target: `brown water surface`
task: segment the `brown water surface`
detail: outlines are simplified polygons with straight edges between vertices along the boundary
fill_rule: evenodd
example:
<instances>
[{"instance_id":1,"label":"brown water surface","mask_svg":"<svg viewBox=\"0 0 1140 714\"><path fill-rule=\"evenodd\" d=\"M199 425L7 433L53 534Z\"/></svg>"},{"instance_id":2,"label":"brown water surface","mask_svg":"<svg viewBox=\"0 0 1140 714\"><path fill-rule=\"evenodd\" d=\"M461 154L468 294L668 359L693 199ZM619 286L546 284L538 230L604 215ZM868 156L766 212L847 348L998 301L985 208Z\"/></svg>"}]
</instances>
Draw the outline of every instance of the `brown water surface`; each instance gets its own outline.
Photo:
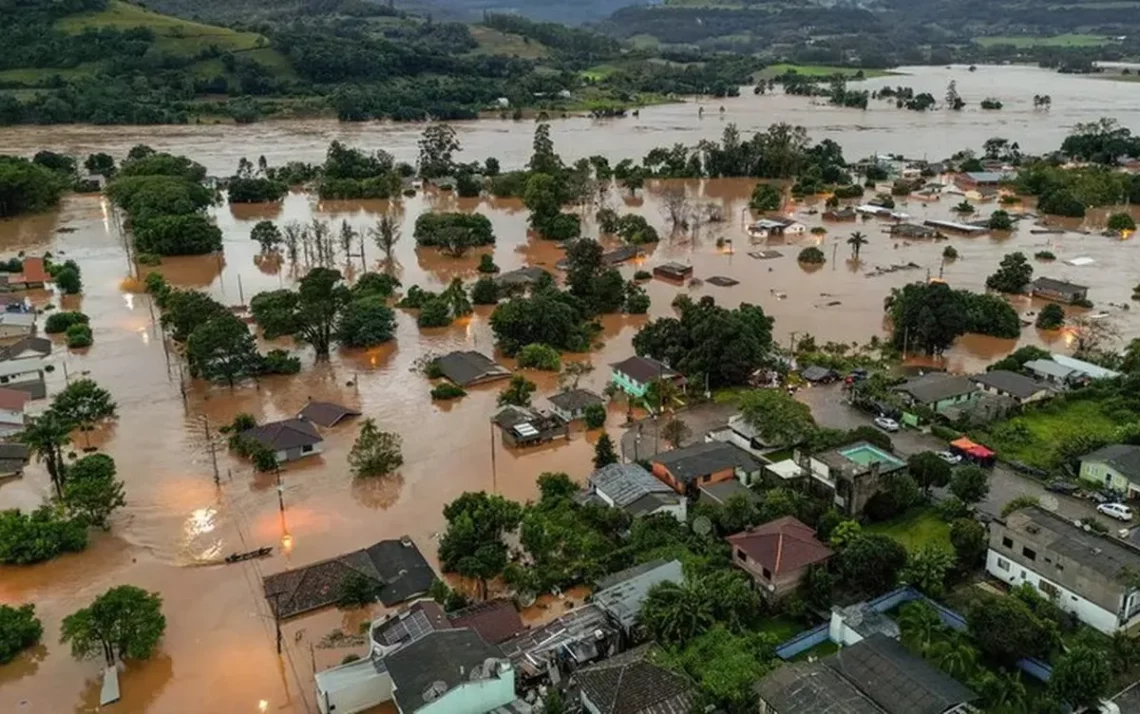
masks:
<instances>
[{"instance_id":1,"label":"brown water surface","mask_svg":"<svg viewBox=\"0 0 1140 714\"><path fill-rule=\"evenodd\" d=\"M536 474L562 470L581 481L589 472L595 434L574 431L570 440L527 451L505 450L488 423L500 386L477 387L456 404L432 404L429 381L412 371L418 357L459 348L494 350L487 307L447 328L420 331L412 314L399 310L396 341L370 350L336 351L328 363L315 364L305 348L301 375L269 378L233 389L188 381L183 397L177 359L167 354L151 300L141 292L103 199L75 195L54 212L0 223L3 258L22 250L67 255L83 266L84 294L66 305L90 314L96 343L81 355L57 346L49 387L54 394L68 375L88 374L115 394L120 414L115 424L93 435L92 442L116 458L130 503L113 520L111 534L95 533L88 551L29 568L0 567L0 603L34 602L46 628L43 644L0 670L0 712L93 712L97 695L97 662L76 662L58 641L60 620L110 586L129 583L162 593L169 626L157 657L124 672L122 712L313 712L312 674L355 650L320 646L331 629L355 632L367 613L320 612L285 624L286 658L276 657L272 620L261 593L261 576L407 533L434 559L443 505L467 489L493 489L514 500L536 497ZM827 226L828 233L752 245L741 225L752 181L687 182L693 201L720 205L727 222L704 226L699 237L667 237L658 184L648 186L639 202L609 201L647 217L666 237L644 260L621 267L624 276L667 260L689 262L701 280L720 274L741 281L732 289L649 281L653 317L671 314L670 302L680 292L714 296L721 304L758 303L774 318L777 339L810 332L819 339L863 343L883 330L882 301L892 288L940 274L953 286L979 290L1005 252L1053 250L1056 264L1034 263L1038 273L1092 285L1090 297L1127 338L1140 334L1140 318L1123 308L1140 276L1137 244L1091 234L1031 235L1029 220L1008 235L950 239L961 257L942 265L943 243L892 240L879 219ZM893 137L909 153L941 154L997 133L1054 146L1065 124L1140 103L1115 97L1117 85L1017 68L985 68L959 82L964 93L994 94L989 77L1020 94L1046 79L1055 104L1051 113L1023 111L1011 96L1003 113L919 116L878 109L864 114L811 106L802 99L775 97L726 100L726 118L755 129L781 119L804 123L813 116L812 135L838 137L851 157L889 146L868 136ZM277 122L251 127L15 128L0 133L0 152L32 153L40 148L123 151L139 141L190 155L217 173L230 172L242 154L317 160L331 137L386 147L409 159L420 127L344 126L326 122ZM284 516L279 512L276 481L226 453L215 431L241 411L267 421L295 414L309 398L348 403L404 438L405 465L396 476L355 483L345 463L357 426L346 422L326 432L325 453L282 470ZM220 206L213 212L225 235L224 257L169 258L159 269L174 285L204 290L229 305L247 301L258 292L294 284L298 268L260 255L248 232L259 219L346 221L363 231L389 207L385 201L321 202L306 193L293 193L277 206ZM404 235L396 250L402 282L438 289L453 277L476 278L477 253L458 260L415 248L411 235L415 216L430 209L475 210L490 217L499 240L491 252L501 269L554 264L562 254L554 245L526 235L526 214L516 202L421 195L401 202ZM640 120L555 122L556 147L567 156L609 152L638 155L650 146L720 134L717 116L698 121L691 105L646 109ZM531 126L494 121L464 125L461 136L473 157L493 153L517 165L529 150ZM600 390L609 376L607 364L631 354L630 340L646 317L607 316L603 321L602 346L587 358L598 368L583 383ZM966 336L947 355L948 367L973 370L1014 348L1016 341ZM45 472L34 463L22 479L0 484L0 508L33 507L50 494ZM899 205L916 219L948 216L958 196ZM273 558L236 565L217 564L223 555L264 545L279 547ZM1064 333L1044 334L1029 327L1019 343L1066 347ZM829 262L807 271L794 258L807 245L819 245ZM790 205L787 213L818 227L821 200ZM845 239L856 228L870 237L859 263L850 261ZM925 69L891 83L941 83L952 70ZM527 618L540 621L560 612L565 601L547 598ZM879 128L821 128L862 115ZM552 375L531 374L544 398L557 389ZM220 485L215 487L207 424L215 437ZM779 250L781 258L757 261L746 254L761 247ZM920 267L870 277L875 268L907 263ZM1077 116L1080 91L1101 98ZM611 409L610 430L619 431L625 410ZM1063 260L1091 256L1094 265L1077 269ZM366 260L375 269L380 253L369 243ZM1103 210L1083 222L1086 229L1098 229ZM43 291L33 297L40 306L59 300ZM1021 312L1041 308L1027 299L1014 300Z\"/></svg>"}]
</instances>

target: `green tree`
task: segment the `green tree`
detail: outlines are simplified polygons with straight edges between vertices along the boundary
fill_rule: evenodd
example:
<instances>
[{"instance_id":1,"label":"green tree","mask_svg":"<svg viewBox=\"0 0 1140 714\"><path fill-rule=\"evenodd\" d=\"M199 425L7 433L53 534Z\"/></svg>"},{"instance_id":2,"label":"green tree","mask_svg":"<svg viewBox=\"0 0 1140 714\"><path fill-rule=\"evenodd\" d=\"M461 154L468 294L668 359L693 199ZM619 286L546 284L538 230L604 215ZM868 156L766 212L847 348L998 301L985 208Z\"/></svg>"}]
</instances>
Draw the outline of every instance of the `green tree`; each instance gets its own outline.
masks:
<instances>
[{"instance_id":1,"label":"green tree","mask_svg":"<svg viewBox=\"0 0 1140 714\"><path fill-rule=\"evenodd\" d=\"M197 291L172 289L161 294L156 300L161 300L160 306L163 311L161 321L163 326L170 331L172 339L178 342L185 342L196 327L215 317L231 314L226 307L203 293ZM259 296L255 296L251 302L256 317L256 301ZM276 335L267 334L268 339Z\"/></svg>"},{"instance_id":2,"label":"green tree","mask_svg":"<svg viewBox=\"0 0 1140 714\"><path fill-rule=\"evenodd\" d=\"M682 419L675 417L664 426L661 431L661 437L667 441L674 449L680 448L682 444L691 434L691 430L688 426Z\"/></svg>"},{"instance_id":3,"label":"green tree","mask_svg":"<svg viewBox=\"0 0 1140 714\"><path fill-rule=\"evenodd\" d=\"M862 232L854 231L846 241L846 243L852 247L852 256L854 260L859 260L861 248L870 242Z\"/></svg>"},{"instance_id":4,"label":"green tree","mask_svg":"<svg viewBox=\"0 0 1140 714\"><path fill-rule=\"evenodd\" d=\"M342 345L355 348L370 347L392 340L395 330L395 313L380 296L369 296L356 299L347 303L340 312L336 327L336 339Z\"/></svg>"},{"instance_id":5,"label":"green tree","mask_svg":"<svg viewBox=\"0 0 1140 714\"><path fill-rule=\"evenodd\" d=\"M1002 257L998 270L986 279L986 287L1001 292L1018 294L1024 292L1026 286L1030 283L1034 269L1023 252L1014 252Z\"/></svg>"},{"instance_id":6,"label":"green tree","mask_svg":"<svg viewBox=\"0 0 1140 714\"><path fill-rule=\"evenodd\" d=\"M149 593L135 586L123 585L109 590L95 599L89 607L81 609L64 618L61 630L61 644L70 644L73 656L79 659L85 659L101 651L108 666L114 666L116 659L149 659L166 628L166 620L161 610L162 600L158 593Z\"/></svg>"},{"instance_id":7,"label":"green tree","mask_svg":"<svg viewBox=\"0 0 1140 714\"><path fill-rule=\"evenodd\" d=\"M262 252L267 253L276 249L283 241L283 237L280 231L272 221L266 220L257 222L251 231L251 239L258 243Z\"/></svg>"},{"instance_id":8,"label":"green tree","mask_svg":"<svg viewBox=\"0 0 1140 714\"><path fill-rule=\"evenodd\" d=\"M1101 650L1088 647L1075 647L1062 655L1055 663L1052 676L1049 681L1049 693L1058 699L1078 708L1085 707L1095 710L1099 707L1102 698L1107 695L1112 678L1112 673L1107 659Z\"/></svg>"},{"instance_id":9,"label":"green tree","mask_svg":"<svg viewBox=\"0 0 1140 714\"><path fill-rule=\"evenodd\" d=\"M402 440L399 434L380 431L372 418L366 418L361 424L361 428L348 456L348 462L353 475L357 477L368 477L388 475L402 466L404 462L401 450Z\"/></svg>"},{"instance_id":10,"label":"green tree","mask_svg":"<svg viewBox=\"0 0 1140 714\"><path fill-rule=\"evenodd\" d=\"M640 623L652 639L665 645L684 645L712 628L716 623L713 598L700 581L687 578L683 583L663 582L651 588L642 606L639 616Z\"/></svg>"},{"instance_id":11,"label":"green tree","mask_svg":"<svg viewBox=\"0 0 1140 714\"><path fill-rule=\"evenodd\" d=\"M895 585L898 574L907 564L907 553L903 546L888 536L880 534L864 534L849 543L839 556L838 570L845 583L858 591L868 594L877 594L888 590Z\"/></svg>"},{"instance_id":12,"label":"green tree","mask_svg":"<svg viewBox=\"0 0 1140 714\"><path fill-rule=\"evenodd\" d=\"M944 592L946 575L954 565L954 555L939 545L927 544L909 556L906 566L902 571L900 577L903 582L914 586L929 596L934 597L940 597Z\"/></svg>"},{"instance_id":13,"label":"green tree","mask_svg":"<svg viewBox=\"0 0 1140 714\"><path fill-rule=\"evenodd\" d=\"M900 289L895 289L885 302L892 328L892 346L901 351L920 351L932 355L942 354L957 337L967 331L968 319L960 295L943 282L922 283L909 284Z\"/></svg>"},{"instance_id":14,"label":"green tree","mask_svg":"<svg viewBox=\"0 0 1140 714\"><path fill-rule=\"evenodd\" d=\"M536 389L536 384L520 374L514 374L508 384L498 395L498 406L511 405L521 407L530 407L532 396Z\"/></svg>"},{"instance_id":15,"label":"green tree","mask_svg":"<svg viewBox=\"0 0 1140 714\"><path fill-rule=\"evenodd\" d=\"M318 359L327 359L340 313L350 300L351 296L349 289L343 285L340 271L319 267L310 271L300 282L295 317L297 330L295 335L312 345Z\"/></svg>"},{"instance_id":16,"label":"green tree","mask_svg":"<svg viewBox=\"0 0 1140 714\"><path fill-rule=\"evenodd\" d=\"M531 368L548 371L561 371L561 356L559 351L547 345L535 343L525 346L518 354L517 360L519 368Z\"/></svg>"},{"instance_id":17,"label":"green tree","mask_svg":"<svg viewBox=\"0 0 1140 714\"><path fill-rule=\"evenodd\" d=\"M460 150L460 143L457 138L455 130L447 123L435 123L426 127L418 143L419 149L419 175L427 179L450 175L454 168L453 155Z\"/></svg>"},{"instance_id":18,"label":"green tree","mask_svg":"<svg viewBox=\"0 0 1140 714\"><path fill-rule=\"evenodd\" d=\"M1136 230L1136 222L1129 213L1123 212L1116 212L1109 216L1106 223L1106 229L1119 232L1131 232Z\"/></svg>"},{"instance_id":19,"label":"green tree","mask_svg":"<svg viewBox=\"0 0 1140 714\"><path fill-rule=\"evenodd\" d=\"M60 416L66 423L87 433L100 421L112 418L116 415L117 406L108 391L100 387L92 379L84 378L70 383L53 398L51 410Z\"/></svg>"},{"instance_id":20,"label":"green tree","mask_svg":"<svg viewBox=\"0 0 1140 714\"><path fill-rule=\"evenodd\" d=\"M989 493L990 487L988 480L988 472L977 466L969 465L956 470L949 484L949 489L952 494L967 504L973 504L984 500Z\"/></svg>"},{"instance_id":21,"label":"green tree","mask_svg":"<svg viewBox=\"0 0 1140 714\"><path fill-rule=\"evenodd\" d=\"M93 334L91 328L86 324L74 324L67 328L65 333L66 343L69 349L76 349L88 347L93 343Z\"/></svg>"},{"instance_id":22,"label":"green tree","mask_svg":"<svg viewBox=\"0 0 1140 714\"><path fill-rule=\"evenodd\" d=\"M353 609L366 607L378 601L380 596L381 584L374 579L358 572L351 572L340 584L338 593L337 606L341 609Z\"/></svg>"},{"instance_id":23,"label":"green tree","mask_svg":"<svg viewBox=\"0 0 1140 714\"><path fill-rule=\"evenodd\" d=\"M396 263L394 255L395 247L401 236L401 230L395 215L389 212L381 216L374 227L369 229L369 233L378 247L384 254L385 271L391 274L395 269Z\"/></svg>"},{"instance_id":24,"label":"green tree","mask_svg":"<svg viewBox=\"0 0 1140 714\"><path fill-rule=\"evenodd\" d=\"M990 230L1005 231L1013 230L1013 222L1009 212L1002 210L997 210L990 214L988 225Z\"/></svg>"},{"instance_id":25,"label":"green tree","mask_svg":"<svg viewBox=\"0 0 1140 714\"><path fill-rule=\"evenodd\" d=\"M959 569L970 570L980 566L988 547L988 536L984 526L972 518L960 518L953 521L950 531L950 540L955 552Z\"/></svg>"},{"instance_id":26,"label":"green tree","mask_svg":"<svg viewBox=\"0 0 1140 714\"><path fill-rule=\"evenodd\" d=\"M605 405L599 404L592 404L586 407L584 416L585 424L588 429L597 429L605 426L607 412Z\"/></svg>"},{"instance_id":27,"label":"green tree","mask_svg":"<svg viewBox=\"0 0 1140 714\"><path fill-rule=\"evenodd\" d=\"M934 452L927 451L914 454L907 461L908 471L922 489L928 496L931 489L945 487L950 481L952 474L952 467Z\"/></svg>"},{"instance_id":28,"label":"green tree","mask_svg":"<svg viewBox=\"0 0 1140 714\"><path fill-rule=\"evenodd\" d=\"M925 651L936 642L942 638L947 629L936 610L928 602L921 600L917 600L904 604L900 609L898 623L902 640L921 651Z\"/></svg>"},{"instance_id":29,"label":"green tree","mask_svg":"<svg viewBox=\"0 0 1140 714\"><path fill-rule=\"evenodd\" d=\"M942 670L956 679L965 680L974 672L979 652L964 638L960 636L952 636L931 646L928 656Z\"/></svg>"},{"instance_id":30,"label":"green tree","mask_svg":"<svg viewBox=\"0 0 1140 714\"><path fill-rule=\"evenodd\" d=\"M487 276L482 276L473 285L471 291L471 300L476 305L486 305L497 304L499 297L499 289L494 279Z\"/></svg>"},{"instance_id":31,"label":"green tree","mask_svg":"<svg viewBox=\"0 0 1140 714\"><path fill-rule=\"evenodd\" d=\"M550 136L550 125L545 122L540 122L536 126L533 142L533 153L527 167L532 173L559 176L564 170L563 162L554 149L553 141Z\"/></svg>"},{"instance_id":32,"label":"green tree","mask_svg":"<svg viewBox=\"0 0 1140 714\"><path fill-rule=\"evenodd\" d=\"M816 426L809 407L782 390L772 389L756 389L745 393L740 400L741 415L745 422L754 428L766 444L784 446L790 446L800 443L814 431Z\"/></svg>"},{"instance_id":33,"label":"green tree","mask_svg":"<svg viewBox=\"0 0 1140 714\"><path fill-rule=\"evenodd\" d=\"M114 175L116 168L114 159L111 155L100 152L88 155L84 163L84 167L90 174L103 176L108 178Z\"/></svg>"},{"instance_id":34,"label":"green tree","mask_svg":"<svg viewBox=\"0 0 1140 714\"><path fill-rule=\"evenodd\" d=\"M984 654L999 663L1011 666L1024 656L1047 657L1054 648L1059 636L1055 629L1051 630L1037 618L1026 604L1017 598L1004 596L988 596L974 600L967 608L966 615L969 633Z\"/></svg>"},{"instance_id":35,"label":"green tree","mask_svg":"<svg viewBox=\"0 0 1140 714\"><path fill-rule=\"evenodd\" d=\"M45 323L44 330L46 334L54 334L66 332L68 328L76 324L89 324L89 317L83 313L75 311L60 311L51 313L48 317Z\"/></svg>"},{"instance_id":36,"label":"green tree","mask_svg":"<svg viewBox=\"0 0 1140 714\"><path fill-rule=\"evenodd\" d=\"M782 201L782 193L778 187L774 185L766 183L758 183L753 190L749 205L752 210L760 212L778 211Z\"/></svg>"},{"instance_id":37,"label":"green tree","mask_svg":"<svg viewBox=\"0 0 1140 714\"><path fill-rule=\"evenodd\" d=\"M30 418L24 429L16 438L27 446L31 454L35 456L36 460L44 464L59 499L63 499L63 491L66 480L66 465L63 452L64 447L70 444L71 423L52 408L37 416Z\"/></svg>"},{"instance_id":38,"label":"green tree","mask_svg":"<svg viewBox=\"0 0 1140 714\"><path fill-rule=\"evenodd\" d=\"M1058 329L1064 325L1065 319L1065 314L1063 308L1059 305L1055 303L1049 303L1039 313L1035 322L1035 326L1040 329L1047 330L1053 330Z\"/></svg>"},{"instance_id":39,"label":"green tree","mask_svg":"<svg viewBox=\"0 0 1140 714\"><path fill-rule=\"evenodd\" d=\"M808 265L819 265L826 262L826 258L822 250L814 246L810 246L801 250L798 256L797 260L801 263Z\"/></svg>"},{"instance_id":40,"label":"green tree","mask_svg":"<svg viewBox=\"0 0 1140 714\"><path fill-rule=\"evenodd\" d=\"M195 328L186 342L186 353L191 376L224 383L232 387L240 380L257 374L260 368L260 361L253 336L244 322L232 313L215 317Z\"/></svg>"},{"instance_id":41,"label":"green tree","mask_svg":"<svg viewBox=\"0 0 1140 714\"><path fill-rule=\"evenodd\" d=\"M105 454L93 454L81 458L69 467L63 500L69 513L88 525L108 529L108 517L116 509L126 505L123 483L115 478L117 470L114 460Z\"/></svg>"},{"instance_id":42,"label":"green tree","mask_svg":"<svg viewBox=\"0 0 1140 714\"><path fill-rule=\"evenodd\" d=\"M39 620L35 616L35 606L31 604L26 604L19 607L14 607L7 605L0 605L0 665L6 664L12 661L21 651L38 643L44 631Z\"/></svg>"},{"instance_id":43,"label":"green tree","mask_svg":"<svg viewBox=\"0 0 1140 714\"><path fill-rule=\"evenodd\" d=\"M479 580L481 594L486 594L486 581L501 574L508 563L508 548L502 537L518 528L522 517L522 506L497 495L491 495L484 492L467 492L444 507L444 515L448 525L439 542L439 556L441 565L445 572L455 572L462 576Z\"/></svg>"},{"instance_id":44,"label":"green tree","mask_svg":"<svg viewBox=\"0 0 1140 714\"><path fill-rule=\"evenodd\" d=\"M593 463L595 469L600 469L610 464L618 463L619 460L616 452L614 443L607 433L603 432L595 445L595 449Z\"/></svg>"},{"instance_id":45,"label":"green tree","mask_svg":"<svg viewBox=\"0 0 1140 714\"><path fill-rule=\"evenodd\" d=\"M63 294L68 295L72 295L79 294L82 289L82 282L79 267L74 261L70 260L57 268L53 267L52 274L54 282Z\"/></svg>"}]
</instances>

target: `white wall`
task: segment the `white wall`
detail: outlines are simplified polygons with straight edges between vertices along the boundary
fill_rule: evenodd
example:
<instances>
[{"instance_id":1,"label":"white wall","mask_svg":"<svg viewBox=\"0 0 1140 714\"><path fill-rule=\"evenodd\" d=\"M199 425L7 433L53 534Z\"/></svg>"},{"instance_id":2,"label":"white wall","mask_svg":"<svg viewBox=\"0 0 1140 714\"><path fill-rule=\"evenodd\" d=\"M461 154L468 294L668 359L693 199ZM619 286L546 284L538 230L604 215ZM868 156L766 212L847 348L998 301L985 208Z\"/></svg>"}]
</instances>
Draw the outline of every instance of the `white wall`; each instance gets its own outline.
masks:
<instances>
[{"instance_id":1,"label":"white wall","mask_svg":"<svg viewBox=\"0 0 1140 714\"><path fill-rule=\"evenodd\" d=\"M371 660L366 658L349 664L328 669L317 673L315 677L316 696L319 710L323 714L355 714L390 700L392 696L392 680L387 672L381 674L377 672Z\"/></svg>"},{"instance_id":2,"label":"white wall","mask_svg":"<svg viewBox=\"0 0 1140 714\"><path fill-rule=\"evenodd\" d=\"M648 514L651 515L658 513L667 513L676 518L680 523L687 523L687 504L685 499L680 499L677 504L669 506L663 506Z\"/></svg>"},{"instance_id":3,"label":"white wall","mask_svg":"<svg viewBox=\"0 0 1140 714\"><path fill-rule=\"evenodd\" d=\"M829 639L833 642L844 647L856 644L864 639L861 635L854 630L848 627L845 620L839 612L832 610L829 626Z\"/></svg>"},{"instance_id":4,"label":"white wall","mask_svg":"<svg viewBox=\"0 0 1140 714\"><path fill-rule=\"evenodd\" d=\"M1054 586L1060 592L1054 603L1063 610L1072 613L1081 621L1107 634L1112 634L1121 628L1116 613L1110 612L1075 593L1023 566L991 548L987 553L986 570L990 574L1014 587L1026 581L1048 598L1050 595L1040 589L1040 582L1044 580ZM1008 569L1000 567L999 563L1008 564Z\"/></svg>"},{"instance_id":5,"label":"white wall","mask_svg":"<svg viewBox=\"0 0 1140 714\"><path fill-rule=\"evenodd\" d=\"M417 714L484 714L515 700L514 673L513 668L507 666L493 678L466 682L449 691L443 696L417 709ZM402 714L412 714L410 711Z\"/></svg>"}]
</instances>

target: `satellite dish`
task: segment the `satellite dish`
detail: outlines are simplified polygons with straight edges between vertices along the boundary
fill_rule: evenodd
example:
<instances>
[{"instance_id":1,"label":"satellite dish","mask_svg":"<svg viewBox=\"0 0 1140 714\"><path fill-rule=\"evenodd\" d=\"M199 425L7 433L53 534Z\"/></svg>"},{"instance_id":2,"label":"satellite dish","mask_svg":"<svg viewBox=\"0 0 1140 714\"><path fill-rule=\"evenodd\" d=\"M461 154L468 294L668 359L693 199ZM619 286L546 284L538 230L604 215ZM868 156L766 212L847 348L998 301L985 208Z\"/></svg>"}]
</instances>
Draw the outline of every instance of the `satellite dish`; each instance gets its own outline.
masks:
<instances>
[{"instance_id":1,"label":"satellite dish","mask_svg":"<svg viewBox=\"0 0 1140 714\"><path fill-rule=\"evenodd\" d=\"M692 529L695 534L703 536L709 534L712 530L712 524L709 518L703 515L695 518L692 523Z\"/></svg>"}]
</instances>

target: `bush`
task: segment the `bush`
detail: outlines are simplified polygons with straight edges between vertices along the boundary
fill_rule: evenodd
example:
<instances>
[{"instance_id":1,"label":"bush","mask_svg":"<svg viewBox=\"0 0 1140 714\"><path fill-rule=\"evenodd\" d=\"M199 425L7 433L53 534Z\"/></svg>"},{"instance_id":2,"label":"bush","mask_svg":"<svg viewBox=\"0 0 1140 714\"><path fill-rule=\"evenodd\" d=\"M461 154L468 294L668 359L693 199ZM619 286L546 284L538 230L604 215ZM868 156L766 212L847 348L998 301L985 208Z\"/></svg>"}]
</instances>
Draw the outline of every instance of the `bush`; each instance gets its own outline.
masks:
<instances>
[{"instance_id":1,"label":"bush","mask_svg":"<svg viewBox=\"0 0 1140 714\"><path fill-rule=\"evenodd\" d=\"M585 409L584 420L588 429L595 429L603 427L605 424L607 414L605 405L599 404L591 404Z\"/></svg>"},{"instance_id":2,"label":"bush","mask_svg":"<svg viewBox=\"0 0 1140 714\"><path fill-rule=\"evenodd\" d=\"M1130 214L1122 212L1118 212L1110 215L1107 220L1106 227L1110 230L1120 232L1136 230L1136 223Z\"/></svg>"},{"instance_id":3,"label":"bush","mask_svg":"<svg viewBox=\"0 0 1140 714\"><path fill-rule=\"evenodd\" d=\"M652 275L649 271L643 270L637 270L634 275L634 280L639 281L649 280L652 279Z\"/></svg>"},{"instance_id":4,"label":"bush","mask_svg":"<svg viewBox=\"0 0 1140 714\"><path fill-rule=\"evenodd\" d=\"M499 291L496 282L490 277L485 276L478 279L474 284L471 291L471 300L476 305L482 305L497 304L499 297Z\"/></svg>"},{"instance_id":5,"label":"bush","mask_svg":"<svg viewBox=\"0 0 1140 714\"><path fill-rule=\"evenodd\" d=\"M635 245L639 245L658 242L659 238L657 231L649 225L644 217L634 214L627 214L618 219L618 235L626 242Z\"/></svg>"},{"instance_id":6,"label":"bush","mask_svg":"<svg viewBox=\"0 0 1140 714\"><path fill-rule=\"evenodd\" d=\"M1045 261L1051 261L1056 259L1055 254L1050 251L1046 250L1042 250L1035 253L1034 255L1035 259Z\"/></svg>"},{"instance_id":7,"label":"bush","mask_svg":"<svg viewBox=\"0 0 1140 714\"><path fill-rule=\"evenodd\" d=\"M258 443L254 442L250 448L250 455L254 468L261 473L273 471L278 468L279 464L275 452L265 447Z\"/></svg>"},{"instance_id":8,"label":"bush","mask_svg":"<svg viewBox=\"0 0 1140 714\"><path fill-rule=\"evenodd\" d=\"M417 318L417 325L422 328L439 327L444 327L451 324L452 319L448 305L442 299L436 298L432 298L422 305L420 313Z\"/></svg>"},{"instance_id":9,"label":"bush","mask_svg":"<svg viewBox=\"0 0 1140 714\"><path fill-rule=\"evenodd\" d=\"M434 387L431 391L431 398L434 400L450 400L462 397L466 395L466 391L462 388L449 382L445 382Z\"/></svg>"},{"instance_id":10,"label":"bush","mask_svg":"<svg viewBox=\"0 0 1140 714\"><path fill-rule=\"evenodd\" d=\"M560 352L556 349L545 344L535 343L524 346L518 353L518 367L523 368L530 368L548 371L559 371L561 367Z\"/></svg>"},{"instance_id":11,"label":"bush","mask_svg":"<svg viewBox=\"0 0 1140 714\"><path fill-rule=\"evenodd\" d=\"M1084 218L1086 211L1086 205L1079 200L1067 189L1055 189L1040 196L1038 203L1038 210L1042 213L1067 217Z\"/></svg>"},{"instance_id":12,"label":"bush","mask_svg":"<svg viewBox=\"0 0 1140 714\"><path fill-rule=\"evenodd\" d=\"M1037 328L1045 330L1053 330L1058 329L1064 325L1065 321L1065 313L1061 306L1054 303L1050 303L1044 307L1038 315L1035 324Z\"/></svg>"},{"instance_id":13,"label":"bush","mask_svg":"<svg viewBox=\"0 0 1140 714\"><path fill-rule=\"evenodd\" d=\"M42 623L34 616L35 606L30 603L17 608L6 605L0 605L0 665L6 664L12 661L19 652L39 642L43 632Z\"/></svg>"},{"instance_id":14,"label":"bush","mask_svg":"<svg viewBox=\"0 0 1140 714\"><path fill-rule=\"evenodd\" d=\"M77 323L69 326L65 332L67 345L70 348L82 348L89 347L93 342L93 336L90 327L85 323Z\"/></svg>"},{"instance_id":15,"label":"bush","mask_svg":"<svg viewBox=\"0 0 1140 714\"><path fill-rule=\"evenodd\" d=\"M155 266L161 264L161 256L153 253L140 253L136 255L136 262L141 265L148 266Z\"/></svg>"},{"instance_id":16,"label":"bush","mask_svg":"<svg viewBox=\"0 0 1140 714\"><path fill-rule=\"evenodd\" d=\"M474 246L492 245L496 240L490 220L485 215L474 213L444 212L440 213L431 212L422 214L416 219L413 236L419 246L439 246L446 242L444 238L448 231L457 229L465 231L469 239L469 245Z\"/></svg>"},{"instance_id":17,"label":"bush","mask_svg":"<svg viewBox=\"0 0 1140 714\"><path fill-rule=\"evenodd\" d=\"M262 374L270 375L281 374L287 375L300 373L301 365L299 358L282 349L272 349L262 358L261 369Z\"/></svg>"},{"instance_id":18,"label":"bush","mask_svg":"<svg viewBox=\"0 0 1140 714\"><path fill-rule=\"evenodd\" d=\"M89 317L81 312L71 311L63 311L54 313L48 317L45 323L44 329L47 334L65 333L72 326L78 324L82 324L86 325L89 321Z\"/></svg>"},{"instance_id":19,"label":"bush","mask_svg":"<svg viewBox=\"0 0 1140 714\"><path fill-rule=\"evenodd\" d=\"M864 195L864 187L857 184L853 184L851 185L837 187L834 192L834 197L841 199L857 198Z\"/></svg>"},{"instance_id":20,"label":"bush","mask_svg":"<svg viewBox=\"0 0 1140 714\"><path fill-rule=\"evenodd\" d=\"M433 359L425 365L424 370L425 375L430 379L436 379L443 378L445 374L438 360L439 359Z\"/></svg>"},{"instance_id":21,"label":"bush","mask_svg":"<svg viewBox=\"0 0 1140 714\"><path fill-rule=\"evenodd\" d=\"M485 254L480 257L480 262L477 269L480 273L490 274L499 272L499 267L494 262L492 254Z\"/></svg>"},{"instance_id":22,"label":"bush","mask_svg":"<svg viewBox=\"0 0 1140 714\"><path fill-rule=\"evenodd\" d=\"M938 424L935 424L930 427L933 435L948 442L956 440L962 436L962 433L958 430Z\"/></svg>"},{"instance_id":23,"label":"bush","mask_svg":"<svg viewBox=\"0 0 1140 714\"><path fill-rule=\"evenodd\" d=\"M1004 231L1012 230L1013 226L1012 218L1009 213L1003 210L996 210L990 216L988 226L991 230Z\"/></svg>"},{"instance_id":24,"label":"bush","mask_svg":"<svg viewBox=\"0 0 1140 714\"><path fill-rule=\"evenodd\" d=\"M798 261L805 264L814 265L823 264L826 259L822 250L814 246L809 246L801 251L798 256Z\"/></svg>"},{"instance_id":25,"label":"bush","mask_svg":"<svg viewBox=\"0 0 1140 714\"><path fill-rule=\"evenodd\" d=\"M49 560L63 553L83 551L87 545L87 528L79 519L68 519L55 507L46 505L27 515L18 510L0 511L0 564L30 564Z\"/></svg>"}]
</instances>

